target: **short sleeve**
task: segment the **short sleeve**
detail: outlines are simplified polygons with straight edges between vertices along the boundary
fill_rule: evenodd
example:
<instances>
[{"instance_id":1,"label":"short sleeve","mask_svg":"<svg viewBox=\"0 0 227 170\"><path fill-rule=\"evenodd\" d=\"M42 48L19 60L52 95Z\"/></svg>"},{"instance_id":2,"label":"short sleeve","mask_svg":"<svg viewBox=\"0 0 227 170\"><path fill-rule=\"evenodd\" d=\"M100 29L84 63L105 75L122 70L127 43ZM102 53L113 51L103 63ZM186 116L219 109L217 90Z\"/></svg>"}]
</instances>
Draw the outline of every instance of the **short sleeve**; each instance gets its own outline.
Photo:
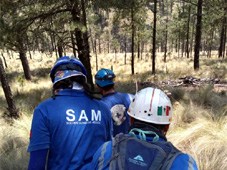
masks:
<instances>
[{"instance_id":1,"label":"short sleeve","mask_svg":"<svg viewBox=\"0 0 227 170\"><path fill-rule=\"evenodd\" d=\"M28 152L44 149L48 149L50 146L50 135L48 123L47 114L43 112L45 111L39 107L37 107L34 111L32 123L31 130L30 138L30 142L28 148Z\"/></svg>"},{"instance_id":2,"label":"short sleeve","mask_svg":"<svg viewBox=\"0 0 227 170\"><path fill-rule=\"evenodd\" d=\"M107 139L108 141L112 139L113 135L113 126L111 114L110 110L107 105L103 102L101 102L103 106L102 107L105 114L106 119L107 123Z\"/></svg>"},{"instance_id":3,"label":"short sleeve","mask_svg":"<svg viewBox=\"0 0 227 170\"><path fill-rule=\"evenodd\" d=\"M172 165L170 169L171 170L198 170L196 163L192 156L191 156L187 154L179 154L181 155L177 156Z\"/></svg>"},{"instance_id":4,"label":"short sleeve","mask_svg":"<svg viewBox=\"0 0 227 170\"><path fill-rule=\"evenodd\" d=\"M89 169L98 170L108 170L109 168L109 166L108 161L110 160L112 152L111 153L112 149L112 143L110 140L109 142L105 142L96 152L94 155Z\"/></svg>"}]
</instances>

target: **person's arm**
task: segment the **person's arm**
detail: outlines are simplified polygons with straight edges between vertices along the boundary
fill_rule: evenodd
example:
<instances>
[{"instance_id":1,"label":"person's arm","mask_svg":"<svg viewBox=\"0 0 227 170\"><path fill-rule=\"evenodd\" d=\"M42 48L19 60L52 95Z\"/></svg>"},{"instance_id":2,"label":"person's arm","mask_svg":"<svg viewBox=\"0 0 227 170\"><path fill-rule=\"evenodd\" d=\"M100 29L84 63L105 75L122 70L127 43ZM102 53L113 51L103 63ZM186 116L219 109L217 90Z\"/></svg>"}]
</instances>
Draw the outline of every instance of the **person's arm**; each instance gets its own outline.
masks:
<instances>
[{"instance_id":1,"label":"person's arm","mask_svg":"<svg viewBox=\"0 0 227 170\"><path fill-rule=\"evenodd\" d=\"M26 151L30 152L30 158L28 168L30 170L45 170L46 161L47 155L50 145L50 135L48 123L46 115L42 108L38 106L34 111L30 135L30 140L28 148L28 150Z\"/></svg>"},{"instance_id":2,"label":"person's arm","mask_svg":"<svg viewBox=\"0 0 227 170\"><path fill-rule=\"evenodd\" d=\"M107 142L100 146L100 147L96 152L93 157L92 162L90 164L90 168L87 169L98 170L109 170L109 166L108 161L110 160L112 152L112 142Z\"/></svg>"},{"instance_id":3,"label":"person's arm","mask_svg":"<svg viewBox=\"0 0 227 170\"><path fill-rule=\"evenodd\" d=\"M111 140L113 136L113 125L111 113L109 108L102 100L101 102L102 104L101 109L102 107L102 112L104 113L106 114L104 114L107 125L107 129L106 127L107 133L107 141Z\"/></svg>"},{"instance_id":4,"label":"person's arm","mask_svg":"<svg viewBox=\"0 0 227 170\"><path fill-rule=\"evenodd\" d=\"M49 149L42 149L44 150L39 150L30 152L30 158L28 168L28 170L45 170L46 161L48 150Z\"/></svg>"},{"instance_id":5,"label":"person's arm","mask_svg":"<svg viewBox=\"0 0 227 170\"><path fill-rule=\"evenodd\" d=\"M179 154L181 155L177 156L172 165L170 169L171 170L198 170L198 168L195 161L192 156L191 156L187 154Z\"/></svg>"}]
</instances>

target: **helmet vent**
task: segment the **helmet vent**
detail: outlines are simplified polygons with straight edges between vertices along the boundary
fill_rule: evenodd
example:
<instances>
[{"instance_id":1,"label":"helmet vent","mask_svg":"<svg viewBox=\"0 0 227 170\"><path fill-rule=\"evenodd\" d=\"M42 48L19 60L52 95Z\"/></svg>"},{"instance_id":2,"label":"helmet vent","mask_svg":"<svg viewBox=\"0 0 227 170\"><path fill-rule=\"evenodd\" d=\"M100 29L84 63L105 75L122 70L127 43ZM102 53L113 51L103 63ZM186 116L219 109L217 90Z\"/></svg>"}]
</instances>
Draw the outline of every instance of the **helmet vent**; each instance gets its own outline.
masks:
<instances>
[{"instance_id":1,"label":"helmet vent","mask_svg":"<svg viewBox=\"0 0 227 170\"><path fill-rule=\"evenodd\" d=\"M144 112L145 113L147 113L146 109Z\"/></svg>"},{"instance_id":2,"label":"helmet vent","mask_svg":"<svg viewBox=\"0 0 227 170\"><path fill-rule=\"evenodd\" d=\"M151 114L148 114L148 116L151 116Z\"/></svg>"}]
</instances>

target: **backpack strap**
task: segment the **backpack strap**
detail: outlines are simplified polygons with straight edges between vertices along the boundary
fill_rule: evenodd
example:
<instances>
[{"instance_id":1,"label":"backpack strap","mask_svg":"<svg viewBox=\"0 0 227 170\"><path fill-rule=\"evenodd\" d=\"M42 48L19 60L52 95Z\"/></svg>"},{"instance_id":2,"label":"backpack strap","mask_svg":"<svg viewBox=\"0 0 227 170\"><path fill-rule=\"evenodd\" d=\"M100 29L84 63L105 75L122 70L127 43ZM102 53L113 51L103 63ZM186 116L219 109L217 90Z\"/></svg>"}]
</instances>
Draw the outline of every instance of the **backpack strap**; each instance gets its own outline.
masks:
<instances>
[{"instance_id":1,"label":"backpack strap","mask_svg":"<svg viewBox=\"0 0 227 170\"><path fill-rule=\"evenodd\" d=\"M172 148L172 149L168 155L161 169L164 170L169 170L171 167L173 163L177 156L179 156L179 155L184 153L179 150L173 145L171 144L173 143L168 142L168 143Z\"/></svg>"},{"instance_id":2,"label":"backpack strap","mask_svg":"<svg viewBox=\"0 0 227 170\"><path fill-rule=\"evenodd\" d=\"M120 133L121 134L117 134L112 140L112 155L110 160L109 160L107 164L109 164L110 162L109 170L115 170L119 169L120 170L124 170L122 166L121 167L120 158L120 152L119 150L120 146L119 144L123 141L127 140L130 136L126 134Z\"/></svg>"},{"instance_id":3,"label":"backpack strap","mask_svg":"<svg viewBox=\"0 0 227 170\"><path fill-rule=\"evenodd\" d=\"M109 142L105 142L103 145L102 149L101 150L101 156L99 157L99 161L97 162L99 162L98 166L98 170L102 170L104 163L104 155L106 151L106 148L110 141Z\"/></svg>"}]
</instances>

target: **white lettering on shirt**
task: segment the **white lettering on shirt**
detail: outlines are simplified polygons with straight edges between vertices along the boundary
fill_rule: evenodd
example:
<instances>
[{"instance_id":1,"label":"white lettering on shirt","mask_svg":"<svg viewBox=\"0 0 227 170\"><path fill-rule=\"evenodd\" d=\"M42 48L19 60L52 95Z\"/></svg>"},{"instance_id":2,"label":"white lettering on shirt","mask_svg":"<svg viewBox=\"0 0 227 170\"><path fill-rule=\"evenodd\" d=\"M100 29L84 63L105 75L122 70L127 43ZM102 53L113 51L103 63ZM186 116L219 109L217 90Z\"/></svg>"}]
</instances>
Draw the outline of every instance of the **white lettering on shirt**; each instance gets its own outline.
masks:
<instances>
[{"instance_id":1,"label":"white lettering on shirt","mask_svg":"<svg viewBox=\"0 0 227 170\"><path fill-rule=\"evenodd\" d=\"M66 124L70 125L75 124L100 124L101 122L101 112L100 110L96 110L92 109L90 112L92 113L87 115L85 110L81 110L80 113L76 113L73 109L69 109L67 110L66 111Z\"/></svg>"},{"instance_id":2,"label":"white lettering on shirt","mask_svg":"<svg viewBox=\"0 0 227 170\"><path fill-rule=\"evenodd\" d=\"M86 115L85 110L81 110L81 113L78 121L81 121L81 119L85 119L85 121L88 121L88 119Z\"/></svg>"},{"instance_id":3,"label":"white lettering on shirt","mask_svg":"<svg viewBox=\"0 0 227 170\"><path fill-rule=\"evenodd\" d=\"M72 109L67 110L66 113L68 115L66 118L68 121L75 121L75 115L74 114L75 112ZM69 118L68 116L70 116ZM71 117L71 118L70 118Z\"/></svg>"},{"instance_id":4,"label":"white lettering on shirt","mask_svg":"<svg viewBox=\"0 0 227 170\"><path fill-rule=\"evenodd\" d=\"M97 111L97 115L95 111L96 110L91 110L92 114L92 121L101 121L101 114L100 110Z\"/></svg>"}]
</instances>

